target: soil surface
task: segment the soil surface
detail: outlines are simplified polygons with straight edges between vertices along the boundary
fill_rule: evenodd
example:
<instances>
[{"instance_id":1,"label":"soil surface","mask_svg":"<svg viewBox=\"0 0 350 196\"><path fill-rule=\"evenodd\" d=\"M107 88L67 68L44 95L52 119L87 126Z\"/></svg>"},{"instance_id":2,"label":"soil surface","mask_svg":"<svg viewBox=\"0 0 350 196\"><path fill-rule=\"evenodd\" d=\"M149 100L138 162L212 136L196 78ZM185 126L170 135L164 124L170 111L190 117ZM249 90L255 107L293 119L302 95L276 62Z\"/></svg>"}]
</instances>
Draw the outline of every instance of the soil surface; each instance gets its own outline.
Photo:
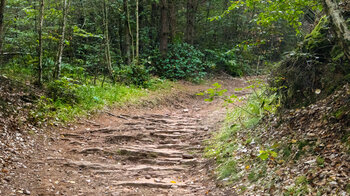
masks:
<instances>
[{"instance_id":1,"label":"soil surface","mask_svg":"<svg viewBox=\"0 0 350 196\"><path fill-rule=\"evenodd\" d=\"M210 87L210 84L195 85L187 83L183 83L181 88L177 88L169 95L162 98L156 103L146 100L139 106L130 106L103 112L93 118L68 127L53 131L50 136L38 136L36 147L30 159L22 160L24 167L19 167L14 170L10 179L2 182L9 184L0 187L0 195L106 195L110 196L141 195L228 195L220 192L216 185L210 165L202 156L204 146L203 141L209 137L211 133L216 130L225 116L226 110L221 101L205 102L203 97L195 94ZM247 85L243 79L226 78L215 80L231 91L235 88L243 87ZM239 95L243 96L249 92L241 91Z\"/></svg>"}]
</instances>

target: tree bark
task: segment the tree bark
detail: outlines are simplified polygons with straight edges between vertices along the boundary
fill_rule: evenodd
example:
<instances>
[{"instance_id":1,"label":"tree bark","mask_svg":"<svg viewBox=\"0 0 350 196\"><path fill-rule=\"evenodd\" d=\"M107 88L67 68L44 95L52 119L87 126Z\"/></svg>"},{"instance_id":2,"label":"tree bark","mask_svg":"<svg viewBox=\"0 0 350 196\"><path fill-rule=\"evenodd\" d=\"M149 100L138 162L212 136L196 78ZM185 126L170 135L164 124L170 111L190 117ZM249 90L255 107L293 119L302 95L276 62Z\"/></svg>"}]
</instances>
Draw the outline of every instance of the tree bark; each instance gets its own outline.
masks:
<instances>
[{"instance_id":1,"label":"tree bark","mask_svg":"<svg viewBox=\"0 0 350 196\"><path fill-rule=\"evenodd\" d=\"M4 26L3 28L4 24L3 25L4 21L4 15L6 3L6 0L1 0L0 3L0 54L3 54L2 46L3 46L3 32Z\"/></svg>"},{"instance_id":2,"label":"tree bark","mask_svg":"<svg viewBox=\"0 0 350 196\"><path fill-rule=\"evenodd\" d=\"M128 31L131 41L130 39L131 46L130 44L131 48L132 60L133 62L135 58L135 50L134 43L134 39L131 28L130 21L130 13L128 4L127 3L126 9L127 13L127 17Z\"/></svg>"},{"instance_id":3,"label":"tree bark","mask_svg":"<svg viewBox=\"0 0 350 196\"><path fill-rule=\"evenodd\" d=\"M336 32L341 44L344 51L345 56L350 60L350 31L343 16L339 7L337 1L331 0L323 0L326 11L331 17L333 23L336 29Z\"/></svg>"},{"instance_id":4,"label":"tree bark","mask_svg":"<svg viewBox=\"0 0 350 196\"><path fill-rule=\"evenodd\" d=\"M168 45L169 30L168 13L168 4L167 0L162 0L160 1L161 13L161 19L160 17L161 23L160 42L160 52L163 57L165 57L167 53Z\"/></svg>"},{"instance_id":5,"label":"tree bark","mask_svg":"<svg viewBox=\"0 0 350 196\"><path fill-rule=\"evenodd\" d=\"M45 3L44 5L44 0L41 0L40 3L39 20L38 37L38 43L39 41L38 48L38 56L39 60L38 65L38 74L37 83L40 87L42 84L42 77L43 59L43 45L42 34L44 19L44 9Z\"/></svg>"},{"instance_id":6,"label":"tree bark","mask_svg":"<svg viewBox=\"0 0 350 196\"><path fill-rule=\"evenodd\" d=\"M125 55L125 62L128 66L129 65L131 64L131 60L130 45L131 45L130 40L131 40L129 32L129 28L128 13L128 0L123 0L123 6L125 19L124 28L125 43L124 47Z\"/></svg>"},{"instance_id":7,"label":"tree bark","mask_svg":"<svg viewBox=\"0 0 350 196\"><path fill-rule=\"evenodd\" d=\"M187 0L187 18L186 35L186 42L190 44L192 44L194 43L195 29L195 18L197 7L197 0Z\"/></svg>"},{"instance_id":8,"label":"tree bark","mask_svg":"<svg viewBox=\"0 0 350 196\"><path fill-rule=\"evenodd\" d=\"M109 38L108 21L108 14L107 1L109 0L103 0L103 14L104 30L105 48L105 53L107 69L110 76L114 83L114 78L112 66L111 59L110 49Z\"/></svg>"},{"instance_id":9,"label":"tree bark","mask_svg":"<svg viewBox=\"0 0 350 196\"><path fill-rule=\"evenodd\" d=\"M158 43L160 33L159 32L161 22L158 21L160 21L159 16L160 10L159 12L160 7L159 4L154 1L152 1L151 10L151 16L149 21L149 25L151 28L150 32L149 30L149 35L152 46L152 47L156 47Z\"/></svg>"},{"instance_id":10,"label":"tree bark","mask_svg":"<svg viewBox=\"0 0 350 196\"><path fill-rule=\"evenodd\" d=\"M65 43L65 35L67 19L67 15L69 6L68 5L67 0L63 0L63 8L62 12L63 16L62 29L61 37L58 48L57 57L56 68L54 78L59 79L61 72L62 57Z\"/></svg>"},{"instance_id":11,"label":"tree bark","mask_svg":"<svg viewBox=\"0 0 350 196\"><path fill-rule=\"evenodd\" d=\"M207 40L209 39L207 35L208 35L208 31L210 30L209 24L210 10L211 12L212 2L211 0L208 0L207 6L206 17L206 26L207 28L205 32L205 39Z\"/></svg>"},{"instance_id":12,"label":"tree bark","mask_svg":"<svg viewBox=\"0 0 350 196\"><path fill-rule=\"evenodd\" d=\"M135 54L136 52L135 57L135 58L138 62L139 52L139 0L136 0L136 12L135 10L136 14L136 43Z\"/></svg>"},{"instance_id":13,"label":"tree bark","mask_svg":"<svg viewBox=\"0 0 350 196\"><path fill-rule=\"evenodd\" d=\"M169 17L170 33L170 40L173 41L174 41L176 34L177 27L176 12L175 0L170 0L169 5Z\"/></svg>"}]
</instances>

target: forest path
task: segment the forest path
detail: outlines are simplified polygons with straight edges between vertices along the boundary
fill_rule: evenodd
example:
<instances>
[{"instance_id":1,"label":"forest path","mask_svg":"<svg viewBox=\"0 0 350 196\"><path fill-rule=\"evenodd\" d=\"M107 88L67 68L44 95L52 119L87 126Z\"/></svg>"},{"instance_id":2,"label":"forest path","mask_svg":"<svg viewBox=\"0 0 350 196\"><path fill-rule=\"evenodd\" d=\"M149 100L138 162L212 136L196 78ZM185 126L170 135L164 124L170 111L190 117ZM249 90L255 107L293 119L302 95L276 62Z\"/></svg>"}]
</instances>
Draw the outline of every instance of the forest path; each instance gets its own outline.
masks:
<instances>
[{"instance_id":1,"label":"forest path","mask_svg":"<svg viewBox=\"0 0 350 196\"><path fill-rule=\"evenodd\" d=\"M193 85L187 84L180 94L175 95L164 103L152 108L142 107L116 110L102 114L95 119L88 121L61 131L58 137L47 142L47 146L32 165L37 177L36 184L32 184L31 195L106 195L110 196L145 195L218 195L212 192L216 184L209 177L212 171L208 171L206 161L202 157L203 141L209 137L211 131L215 130L220 121L225 117L226 111L219 100L210 103L204 102L203 97L195 96L196 93L209 87L209 85ZM219 82L226 88L232 90L246 85L243 79L228 78ZM249 92L242 92L241 96ZM182 95L187 93L187 97Z\"/></svg>"}]
</instances>

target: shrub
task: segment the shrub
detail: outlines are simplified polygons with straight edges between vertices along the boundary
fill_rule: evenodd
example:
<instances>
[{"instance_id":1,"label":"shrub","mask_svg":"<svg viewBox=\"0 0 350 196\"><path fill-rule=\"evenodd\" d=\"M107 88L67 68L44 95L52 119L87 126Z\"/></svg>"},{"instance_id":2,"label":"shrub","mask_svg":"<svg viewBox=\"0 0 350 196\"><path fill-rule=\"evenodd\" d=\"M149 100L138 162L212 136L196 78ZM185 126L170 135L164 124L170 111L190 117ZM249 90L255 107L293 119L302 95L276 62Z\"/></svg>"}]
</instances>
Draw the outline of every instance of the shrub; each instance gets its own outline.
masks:
<instances>
[{"instance_id":1,"label":"shrub","mask_svg":"<svg viewBox=\"0 0 350 196\"><path fill-rule=\"evenodd\" d=\"M55 101L59 101L63 103L71 104L72 105L78 103L81 99L77 94L77 88L79 87L78 82L70 78L64 77L63 76L60 80L56 80L52 82L49 83L47 87L49 97Z\"/></svg>"},{"instance_id":2,"label":"shrub","mask_svg":"<svg viewBox=\"0 0 350 196\"><path fill-rule=\"evenodd\" d=\"M143 65L141 64L133 64L129 66L122 66L116 69L115 72L116 73L115 75L118 82L121 82L126 84L130 84L142 87L148 87L148 82L151 78L151 76L148 69Z\"/></svg>"},{"instance_id":3,"label":"shrub","mask_svg":"<svg viewBox=\"0 0 350 196\"><path fill-rule=\"evenodd\" d=\"M214 67L214 71L223 71L228 74L232 76L242 76L246 71L247 73L247 67L240 66L239 59L234 51L232 50L225 52L213 50L205 50L206 61L213 69Z\"/></svg>"},{"instance_id":4,"label":"shrub","mask_svg":"<svg viewBox=\"0 0 350 196\"><path fill-rule=\"evenodd\" d=\"M205 70L206 66L202 59L205 56L202 52L196 49L191 45L184 43L180 44L176 44L170 45L166 58L161 58L159 53L153 57L158 59L154 59L155 63L154 69L155 73L161 77L171 79L185 79L190 80L197 81L204 77L206 74Z\"/></svg>"}]
</instances>

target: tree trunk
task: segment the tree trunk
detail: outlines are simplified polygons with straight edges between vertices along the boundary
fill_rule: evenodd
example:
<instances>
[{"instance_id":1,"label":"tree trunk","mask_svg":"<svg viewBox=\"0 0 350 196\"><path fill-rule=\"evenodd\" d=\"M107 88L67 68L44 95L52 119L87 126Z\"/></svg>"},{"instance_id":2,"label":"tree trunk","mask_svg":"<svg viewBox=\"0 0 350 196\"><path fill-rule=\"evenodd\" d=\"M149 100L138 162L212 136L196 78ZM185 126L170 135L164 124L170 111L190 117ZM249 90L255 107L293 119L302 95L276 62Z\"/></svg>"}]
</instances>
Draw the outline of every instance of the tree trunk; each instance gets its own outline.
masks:
<instances>
[{"instance_id":1,"label":"tree trunk","mask_svg":"<svg viewBox=\"0 0 350 196\"><path fill-rule=\"evenodd\" d=\"M108 13L107 2L105 2L109 0L103 0L103 21L105 29L104 30L105 49L105 53L107 69L110 76L114 83L113 69L112 68L111 58L110 49L109 38L108 21Z\"/></svg>"},{"instance_id":2,"label":"tree trunk","mask_svg":"<svg viewBox=\"0 0 350 196\"><path fill-rule=\"evenodd\" d=\"M134 61L135 57L135 53L134 40L131 28L130 21L130 13L129 8L127 3L126 9L127 13L127 19L128 31L131 41L130 40L131 46L131 51L132 57L132 61Z\"/></svg>"},{"instance_id":3,"label":"tree trunk","mask_svg":"<svg viewBox=\"0 0 350 196\"><path fill-rule=\"evenodd\" d=\"M69 9L68 3L67 5L67 0L63 0L63 17L62 30L61 37L58 48L57 57L56 68L54 78L59 79L61 72L62 57L64 48L65 40L65 35L67 19L68 7Z\"/></svg>"},{"instance_id":4,"label":"tree trunk","mask_svg":"<svg viewBox=\"0 0 350 196\"><path fill-rule=\"evenodd\" d=\"M161 13L161 19L160 17L161 23L160 41L160 52L163 57L165 57L167 53L168 45L169 30L168 13L168 5L167 0L162 0L160 1Z\"/></svg>"},{"instance_id":5,"label":"tree trunk","mask_svg":"<svg viewBox=\"0 0 350 196\"><path fill-rule=\"evenodd\" d=\"M160 34L158 30L160 29L160 25L161 23L159 17L159 8L160 8L156 2L154 1L152 1L151 12L151 16L149 26L153 27L151 31L149 31L150 42L151 40L152 47L156 47L157 45L157 41L161 39L159 39L159 34Z\"/></svg>"},{"instance_id":6,"label":"tree trunk","mask_svg":"<svg viewBox=\"0 0 350 196\"><path fill-rule=\"evenodd\" d=\"M43 53L43 45L42 34L44 19L44 9L45 3L44 5L44 0L41 0L40 4L39 19L38 37L38 43L39 41L38 48L38 56L39 60L38 65L38 74L37 83L40 87L42 84L42 77Z\"/></svg>"},{"instance_id":7,"label":"tree trunk","mask_svg":"<svg viewBox=\"0 0 350 196\"><path fill-rule=\"evenodd\" d=\"M187 18L186 35L186 42L190 44L192 44L194 43L195 29L195 18L197 7L197 0L187 0Z\"/></svg>"},{"instance_id":8,"label":"tree trunk","mask_svg":"<svg viewBox=\"0 0 350 196\"><path fill-rule=\"evenodd\" d=\"M174 41L176 34L177 26L176 13L175 0L170 0L169 5L169 17L170 33L170 37L171 41Z\"/></svg>"},{"instance_id":9,"label":"tree trunk","mask_svg":"<svg viewBox=\"0 0 350 196\"><path fill-rule=\"evenodd\" d=\"M119 34L119 46L121 54L121 56L125 55L124 43L123 38L123 28L122 13L120 13L118 17L118 22L119 26L118 30L119 30L118 36Z\"/></svg>"},{"instance_id":10,"label":"tree trunk","mask_svg":"<svg viewBox=\"0 0 350 196\"><path fill-rule=\"evenodd\" d=\"M128 66L129 65L131 64L131 60L130 45L131 45L130 40L131 40L129 32L129 27L128 14L128 0L123 0L124 13L125 19L124 29L125 43L124 47L125 53L125 57L126 57L125 62Z\"/></svg>"},{"instance_id":11,"label":"tree trunk","mask_svg":"<svg viewBox=\"0 0 350 196\"><path fill-rule=\"evenodd\" d=\"M136 0L136 12L135 10L136 14L136 46L135 50L136 54L135 53L135 58L138 62L139 52L139 0Z\"/></svg>"},{"instance_id":12,"label":"tree trunk","mask_svg":"<svg viewBox=\"0 0 350 196\"><path fill-rule=\"evenodd\" d=\"M209 21L210 14L212 2L211 0L208 0L207 4L206 19L206 28L207 26L205 33L205 39L207 40L209 39L207 35L208 35L208 31L210 30Z\"/></svg>"},{"instance_id":13,"label":"tree trunk","mask_svg":"<svg viewBox=\"0 0 350 196\"><path fill-rule=\"evenodd\" d=\"M337 35L340 40L345 55L350 61L350 31L348 27L344 18L343 17L339 7L337 1L331 0L323 0L326 11L331 17L333 23L336 29L336 31Z\"/></svg>"},{"instance_id":14,"label":"tree trunk","mask_svg":"<svg viewBox=\"0 0 350 196\"><path fill-rule=\"evenodd\" d=\"M6 3L6 0L1 0L0 3L0 53L2 57L3 55L2 56L3 52L2 47L3 45L3 29L4 23L3 25L4 21L4 15Z\"/></svg>"}]
</instances>

